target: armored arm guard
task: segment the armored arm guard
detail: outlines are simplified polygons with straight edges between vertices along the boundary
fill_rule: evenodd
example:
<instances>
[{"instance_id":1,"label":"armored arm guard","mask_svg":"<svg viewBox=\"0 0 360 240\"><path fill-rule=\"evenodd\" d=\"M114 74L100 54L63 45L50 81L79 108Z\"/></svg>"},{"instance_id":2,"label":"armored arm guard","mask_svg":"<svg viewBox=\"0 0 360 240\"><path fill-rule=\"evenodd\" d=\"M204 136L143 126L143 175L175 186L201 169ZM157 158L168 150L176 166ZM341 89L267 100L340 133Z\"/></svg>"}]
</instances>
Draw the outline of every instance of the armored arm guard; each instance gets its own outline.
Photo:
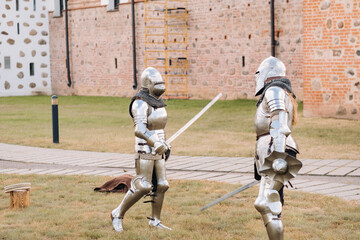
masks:
<instances>
[{"instance_id":1,"label":"armored arm guard","mask_svg":"<svg viewBox=\"0 0 360 240\"><path fill-rule=\"evenodd\" d=\"M266 92L265 95L266 102L268 106L270 114L271 121L270 126L270 134L273 139L274 150L278 152L285 152L286 144L286 138L292 132L288 126L288 114L285 105L285 101L286 93L282 88L274 86L269 88Z\"/></svg>"},{"instance_id":2,"label":"armored arm guard","mask_svg":"<svg viewBox=\"0 0 360 240\"><path fill-rule=\"evenodd\" d=\"M155 148L156 153L160 154L160 155L164 153L168 150L168 148L165 143L161 141L156 133L147 129L147 125L149 110L149 105L145 102L142 100L138 99L133 102L131 112L132 110L133 119L135 127L135 136L142 139L146 140L147 144L150 146Z\"/></svg>"}]
</instances>

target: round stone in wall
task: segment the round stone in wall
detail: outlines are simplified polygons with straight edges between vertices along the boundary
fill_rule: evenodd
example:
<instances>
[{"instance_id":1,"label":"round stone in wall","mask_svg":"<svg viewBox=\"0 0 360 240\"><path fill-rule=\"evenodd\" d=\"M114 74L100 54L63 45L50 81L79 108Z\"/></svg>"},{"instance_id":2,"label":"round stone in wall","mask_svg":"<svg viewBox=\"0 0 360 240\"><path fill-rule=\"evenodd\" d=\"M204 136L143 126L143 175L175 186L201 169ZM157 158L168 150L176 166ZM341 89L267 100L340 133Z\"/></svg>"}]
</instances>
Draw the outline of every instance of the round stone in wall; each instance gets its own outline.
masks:
<instances>
[{"instance_id":1,"label":"round stone in wall","mask_svg":"<svg viewBox=\"0 0 360 240\"><path fill-rule=\"evenodd\" d=\"M43 62L40 66L40 68L47 68L48 65L44 63Z\"/></svg>"},{"instance_id":2,"label":"round stone in wall","mask_svg":"<svg viewBox=\"0 0 360 240\"><path fill-rule=\"evenodd\" d=\"M48 36L48 32L47 31L43 31L40 33L44 36Z\"/></svg>"},{"instance_id":3,"label":"round stone in wall","mask_svg":"<svg viewBox=\"0 0 360 240\"><path fill-rule=\"evenodd\" d=\"M32 82L32 83L29 84L30 89L31 88L35 88L36 86L36 84Z\"/></svg>"},{"instance_id":4,"label":"round stone in wall","mask_svg":"<svg viewBox=\"0 0 360 240\"><path fill-rule=\"evenodd\" d=\"M327 93L323 95L324 101L327 102L331 99L331 94Z\"/></svg>"},{"instance_id":5,"label":"round stone in wall","mask_svg":"<svg viewBox=\"0 0 360 240\"><path fill-rule=\"evenodd\" d=\"M353 45L354 43L355 45L357 40L356 37L353 35L349 36L349 40L348 38L349 43Z\"/></svg>"},{"instance_id":6,"label":"round stone in wall","mask_svg":"<svg viewBox=\"0 0 360 240\"><path fill-rule=\"evenodd\" d=\"M24 73L23 72L19 72L17 75L18 78L21 79L24 77Z\"/></svg>"},{"instance_id":7,"label":"round stone in wall","mask_svg":"<svg viewBox=\"0 0 360 240\"><path fill-rule=\"evenodd\" d=\"M41 22L37 22L36 25L39 26L43 26L43 23Z\"/></svg>"},{"instance_id":8,"label":"round stone in wall","mask_svg":"<svg viewBox=\"0 0 360 240\"><path fill-rule=\"evenodd\" d=\"M29 27L29 24L25 22L23 24L24 27Z\"/></svg>"},{"instance_id":9,"label":"round stone in wall","mask_svg":"<svg viewBox=\"0 0 360 240\"><path fill-rule=\"evenodd\" d=\"M19 52L20 57L25 57L25 53L22 51Z\"/></svg>"},{"instance_id":10,"label":"round stone in wall","mask_svg":"<svg viewBox=\"0 0 360 240\"><path fill-rule=\"evenodd\" d=\"M345 107L340 105L337 110L336 113L337 115L342 116L347 114L346 108Z\"/></svg>"},{"instance_id":11,"label":"round stone in wall","mask_svg":"<svg viewBox=\"0 0 360 240\"><path fill-rule=\"evenodd\" d=\"M23 87L22 83L21 85L20 83L18 86L18 89L22 89Z\"/></svg>"},{"instance_id":12,"label":"round stone in wall","mask_svg":"<svg viewBox=\"0 0 360 240\"><path fill-rule=\"evenodd\" d=\"M32 50L31 54L33 58L36 54L36 50Z\"/></svg>"},{"instance_id":13,"label":"round stone in wall","mask_svg":"<svg viewBox=\"0 0 360 240\"><path fill-rule=\"evenodd\" d=\"M9 5L7 4L6 3L5 8L6 10L10 10L11 9Z\"/></svg>"},{"instance_id":14,"label":"round stone in wall","mask_svg":"<svg viewBox=\"0 0 360 240\"><path fill-rule=\"evenodd\" d=\"M31 41L29 38L25 38L27 39L24 39L24 43L28 44L32 42Z\"/></svg>"},{"instance_id":15,"label":"round stone in wall","mask_svg":"<svg viewBox=\"0 0 360 240\"><path fill-rule=\"evenodd\" d=\"M353 22L353 26L357 28L358 27L360 27L360 19L354 19Z\"/></svg>"},{"instance_id":16,"label":"round stone in wall","mask_svg":"<svg viewBox=\"0 0 360 240\"><path fill-rule=\"evenodd\" d=\"M37 32L35 29L32 29L29 33L29 35L34 36L38 33Z\"/></svg>"},{"instance_id":17,"label":"round stone in wall","mask_svg":"<svg viewBox=\"0 0 360 240\"><path fill-rule=\"evenodd\" d=\"M2 31L1 34L3 35L7 35L9 34L5 31Z\"/></svg>"},{"instance_id":18,"label":"round stone in wall","mask_svg":"<svg viewBox=\"0 0 360 240\"><path fill-rule=\"evenodd\" d=\"M321 2L319 6L320 10L326 10L330 8L331 6L331 0L325 0L321 1Z\"/></svg>"},{"instance_id":19,"label":"round stone in wall","mask_svg":"<svg viewBox=\"0 0 360 240\"><path fill-rule=\"evenodd\" d=\"M332 19L327 19L326 23L326 27L329 29L331 29L332 25Z\"/></svg>"},{"instance_id":20,"label":"round stone in wall","mask_svg":"<svg viewBox=\"0 0 360 240\"><path fill-rule=\"evenodd\" d=\"M311 80L311 84L312 88L314 91L318 91L322 90L322 88L321 79L319 78L315 78Z\"/></svg>"},{"instance_id":21,"label":"round stone in wall","mask_svg":"<svg viewBox=\"0 0 360 240\"><path fill-rule=\"evenodd\" d=\"M30 15L30 18L35 18L35 16L34 15Z\"/></svg>"},{"instance_id":22,"label":"round stone in wall","mask_svg":"<svg viewBox=\"0 0 360 240\"><path fill-rule=\"evenodd\" d=\"M340 43L340 37L336 36L333 38L333 41L334 45L339 45Z\"/></svg>"},{"instance_id":23,"label":"round stone in wall","mask_svg":"<svg viewBox=\"0 0 360 240\"><path fill-rule=\"evenodd\" d=\"M18 67L16 68L22 68L23 64L22 66L22 63L17 62L16 66Z\"/></svg>"},{"instance_id":24,"label":"round stone in wall","mask_svg":"<svg viewBox=\"0 0 360 240\"><path fill-rule=\"evenodd\" d=\"M336 75L332 75L334 76L331 76L331 81L333 82L337 82L339 79L340 78Z\"/></svg>"},{"instance_id":25,"label":"round stone in wall","mask_svg":"<svg viewBox=\"0 0 360 240\"><path fill-rule=\"evenodd\" d=\"M43 51L42 53L41 51L41 56L47 56L47 52Z\"/></svg>"},{"instance_id":26,"label":"round stone in wall","mask_svg":"<svg viewBox=\"0 0 360 240\"><path fill-rule=\"evenodd\" d=\"M231 75L235 75L236 72L235 68L230 68L228 74Z\"/></svg>"},{"instance_id":27,"label":"round stone in wall","mask_svg":"<svg viewBox=\"0 0 360 240\"><path fill-rule=\"evenodd\" d=\"M40 39L38 42L39 45L46 45L46 41L44 39Z\"/></svg>"},{"instance_id":28,"label":"round stone in wall","mask_svg":"<svg viewBox=\"0 0 360 240\"><path fill-rule=\"evenodd\" d=\"M5 80L4 87L6 90L10 89L10 84L7 80L6 82Z\"/></svg>"},{"instance_id":29,"label":"round stone in wall","mask_svg":"<svg viewBox=\"0 0 360 240\"><path fill-rule=\"evenodd\" d=\"M7 42L8 44L13 45L14 45L15 41L16 40L10 39L8 39Z\"/></svg>"},{"instance_id":30,"label":"round stone in wall","mask_svg":"<svg viewBox=\"0 0 360 240\"><path fill-rule=\"evenodd\" d=\"M353 68L347 68L349 69L345 69L345 74L346 76L351 78L356 77L356 70Z\"/></svg>"},{"instance_id":31,"label":"round stone in wall","mask_svg":"<svg viewBox=\"0 0 360 240\"><path fill-rule=\"evenodd\" d=\"M8 21L7 24L9 26L13 26L13 21Z\"/></svg>"},{"instance_id":32,"label":"round stone in wall","mask_svg":"<svg viewBox=\"0 0 360 240\"><path fill-rule=\"evenodd\" d=\"M46 87L48 85L47 81L42 81L43 86Z\"/></svg>"},{"instance_id":33,"label":"round stone in wall","mask_svg":"<svg viewBox=\"0 0 360 240\"><path fill-rule=\"evenodd\" d=\"M340 29L342 29L344 26L344 21L340 21L337 23L337 27Z\"/></svg>"},{"instance_id":34,"label":"round stone in wall","mask_svg":"<svg viewBox=\"0 0 360 240\"><path fill-rule=\"evenodd\" d=\"M43 78L47 78L48 77L48 73L42 73L41 76Z\"/></svg>"}]
</instances>

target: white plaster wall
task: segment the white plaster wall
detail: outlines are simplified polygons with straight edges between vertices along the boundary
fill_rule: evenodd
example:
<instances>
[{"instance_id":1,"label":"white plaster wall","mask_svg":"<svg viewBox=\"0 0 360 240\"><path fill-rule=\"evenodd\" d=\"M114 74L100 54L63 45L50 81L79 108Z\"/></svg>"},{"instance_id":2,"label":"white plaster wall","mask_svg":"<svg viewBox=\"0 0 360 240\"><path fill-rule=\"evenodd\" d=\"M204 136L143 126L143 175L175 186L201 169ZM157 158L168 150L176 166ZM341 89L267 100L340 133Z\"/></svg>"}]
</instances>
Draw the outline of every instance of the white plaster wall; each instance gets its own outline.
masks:
<instances>
[{"instance_id":1,"label":"white plaster wall","mask_svg":"<svg viewBox=\"0 0 360 240\"><path fill-rule=\"evenodd\" d=\"M16 12L16 0L0 0L0 96L15 96L24 95L51 94L50 58L49 53L49 35L48 6L52 0L36 0L36 9L34 12L33 5L34 0L19 0L19 10ZM11 65L10 69L4 69L4 56L10 56L11 60ZM30 63L34 63L34 76L30 76ZM18 22L20 32L18 35L17 26Z\"/></svg>"}]
</instances>

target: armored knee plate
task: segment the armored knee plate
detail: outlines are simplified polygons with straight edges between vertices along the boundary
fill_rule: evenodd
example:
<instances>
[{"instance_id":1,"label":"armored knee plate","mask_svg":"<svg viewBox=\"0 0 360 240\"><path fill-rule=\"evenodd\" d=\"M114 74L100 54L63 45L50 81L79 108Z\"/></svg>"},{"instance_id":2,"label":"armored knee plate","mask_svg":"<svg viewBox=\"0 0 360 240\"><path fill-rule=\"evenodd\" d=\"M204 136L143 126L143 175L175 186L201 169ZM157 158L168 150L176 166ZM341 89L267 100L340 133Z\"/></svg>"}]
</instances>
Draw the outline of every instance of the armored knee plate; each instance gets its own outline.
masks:
<instances>
[{"instance_id":1,"label":"armored knee plate","mask_svg":"<svg viewBox=\"0 0 360 240\"><path fill-rule=\"evenodd\" d=\"M261 213L264 224L266 227L269 239L272 240L276 240L283 239L283 225L281 220L278 216L282 210L282 206L279 195L278 191L270 189L266 191L265 195L260 195L256 200L254 205L257 210Z\"/></svg>"},{"instance_id":2,"label":"armored knee plate","mask_svg":"<svg viewBox=\"0 0 360 240\"><path fill-rule=\"evenodd\" d=\"M170 187L168 181L166 180L162 180L164 181L159 181L157 187L157 192L162 193L166 192L169 188Z\"/></svg>"},{"instance_id":3,"label":"armored knee plate","mask_svg":"<svg viewBox=\"0 0 360 240\"><path fill-rule=\"evenodd\" d=\"M142 176L137 176L135 177L134 177L131 183L131 186L130 191L135 192L140 192L144 195L148 193L152 190L153 185Z\"/></svg>"},{"instance_id":4,"label":"armored knee plate","mask_svg":"<svg viewBox=\"0 0 360 240\"><path fill-rule=\"evenodd\" d=\"M256 200L254 205L257 210L261 213L263 217L264 222L265 226L271 219L268 218L269 214L273 216L276 216L280 214L282 210L282 205L280 199L279 193L275 190L269 190L267 194L265 194L265 197L258 197Z\"/></svg>"}]
</instances>

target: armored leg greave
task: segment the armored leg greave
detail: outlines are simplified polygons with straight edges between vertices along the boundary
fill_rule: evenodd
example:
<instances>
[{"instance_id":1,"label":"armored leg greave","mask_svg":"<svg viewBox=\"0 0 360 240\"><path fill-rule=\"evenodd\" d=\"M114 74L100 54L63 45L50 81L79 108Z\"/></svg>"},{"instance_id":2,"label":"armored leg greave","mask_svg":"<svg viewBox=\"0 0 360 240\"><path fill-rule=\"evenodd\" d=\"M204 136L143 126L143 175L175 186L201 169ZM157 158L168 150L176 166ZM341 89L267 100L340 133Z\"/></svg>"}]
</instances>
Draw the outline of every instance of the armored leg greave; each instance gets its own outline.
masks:
<instances>
[{"instance_id":1,"label":"armored leg greave","mask_svg":"<svg viewBox=\"0 0 360 240\"><path fill-rule=\"evenodd\" d=\"M160 160L156 160L155 163L155 170L157 181L157 188L152 197L152 218L160 220L161 211L165 193L168 189L169 185L166 179L165 166L165 161L166 160L162 159Z\"/></svg>"},{"instance_id":2,"label":"armored leg greave","mask_svg":"<svg viewBox=\"0 0 360 240\"><path fill-rule=\"evenodd\" d=\"M115 218L123 218L127 210L132 206L142 197L148 193L152 190L152 186L151 181L154 161L150 160L136 159L136 166L137 176L134 177L131 183L131 187L118 207L112 211L112 216Z\"/></svg>"},{"instance_id":3,"label":"armored leg greave","mask_svg":"<svg viewBox=\"0 0 360 240\"><path fill-rule=\"evenodd\" d=\"M260 185L258 197L255 202L255 208L259 211L262 216L263 221L266 227L269 239L272 240L279 240L283 239L283 227L282 222L279 216L282 210L282 204L280 200L279 192L278 191L282 188L283 184L279 182L271 180L269 177L262 177Z\"/></svg>"}]
</instances>

